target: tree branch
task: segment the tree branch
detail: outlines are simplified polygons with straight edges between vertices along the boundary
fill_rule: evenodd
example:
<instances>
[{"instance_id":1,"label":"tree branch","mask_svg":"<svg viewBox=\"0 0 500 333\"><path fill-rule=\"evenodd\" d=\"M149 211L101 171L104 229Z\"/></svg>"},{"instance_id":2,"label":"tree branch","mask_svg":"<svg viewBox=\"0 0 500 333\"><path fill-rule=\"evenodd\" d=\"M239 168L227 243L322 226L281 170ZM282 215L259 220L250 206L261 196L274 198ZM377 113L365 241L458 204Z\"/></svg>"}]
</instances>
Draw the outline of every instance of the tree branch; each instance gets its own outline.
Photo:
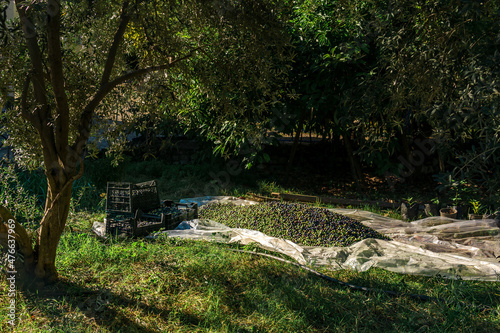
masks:
<instances>
[{"instance_id":1,"label":"tree branch","mask_svg":"<svg viewBox=\"0 0 500 333\"><path fill-rule=\"evenodd\" d=\"M64 84L64 78L62 57L60 37L60 4L59 0L48 0L47 15L48 20L47 27L48 58L50 69L50 78L56 104L55 135L57 153L61 161L66 161L68 149L69 121L69 107Z\"/></svg>"},{"instance_id":2,"label":"tree branch","mask_svg":"<svg viewBox=\"0 0 500 333\"><path fill-rule=\"evenodd\" d=\"M110 92L119 85L129 80L143 76L150 73L171 68L182 61L187 59L193 56L195 52L201 49L200 47L190 51L187 55L170 61L166 64L141 69L127 73L101 86L97 92L89 102L82 113L78 129L79 133L72 147L79 155L90 134L90 124L94 112L98 105L106 96Z\"/></svg>"},{"instance_id":3,"label":"tree branch","mask_svg":"<svg viewBox=\"0 0 500 333\"><path fill-rule=\"evenodd\" d=\"M169 61L169 63L161 65L148 67L143 69L136 70L125 74L117 78L109 83L112 89L121 84L129 80L143 76L152 72L154 72L169 69L176 65L176 64L193 56L193 54L202 47L195 49L191 51L186 55L180 58Z\"/></svg>"},{"instance_id":4,"label":"tree branch","mask_svg":"<svg viewBox=\"0 0 500 333\"><path fill-rule=\"evenodd\" d=\"M15 0L16 8L19 15L32 67L31 77L36 105L30 118L35 122L31 122L39 132L42 143L42 148L44 152L44 159L49 157L54 161L57 157L57 153L54 135L49 123L50 115L50 107L48 101L42 59L43 59L38 44L35 26L27 16L27 8L22 0Z\"/></svg>"},{"instance_id":5,"label":"tree branch","mask_svg":"<svg viewBox=\"0 0 500 333\"><path fill-rule=\"evenodd\" d=\"M99 90L96 93L86 106L83 111L80 117L80 121L78 125L78 135L71 148L75 152L79 155L84 147L90 134L90 124L95 109L104 98L114 87L110 86L109 82L119 47L123 39L124 34L130 19L130 17L127 11L129 6L129 1L127 0L123 2L118 29L115 33L112 44L109 50L101 79Z\"/></svg>"},{"instance_id":6,"label":"tree branch","mask_svg":"<svg viewBox=\"0 0 500 333\"><path fill-rule=\"evenodd\" d=\"M48 100L47 100L45 83L43 71L43 66L41 53L38 45L35 27L27 16L26 9L22 6L22 1L16 0L16 8L19 15L31 62L33 72L31 76L33 83L33 87L36 101L39 105L44 106L48 105ZM39 109L39 110L47 112L44 107ZM40 114L38 118L45 116L44 114Z\"/></svg>"},{"instance_id":7,"label":"tree branch","mask_svg":"<svg viewBox=\"0 0 500 333\"><path fill-rule=\"evenodd\" d=\"M124 1L120 17L120 21L119 26L114 36L113 41L108 54L106 61L105 66L101 80L100 86L106 85L109 81L115 61L117 52L120 45L123 39L124 34L128 24L130 20L130 17L127 11L129 3L129 1Z\"/></svg>"},{"instance_id":8,"label":"tree branch","mask_svg":"<svg viewBox=\"0 0 500 333\"><path fill-rule=\"evenodd\" d=\"M20 103L21 110L21 114L24 118L35 126L35 128L39 128L40 127L40 123L38 119L28 110L27 105L27 96L29 92L29 88L31 80L31 76L30 73L28 73L24 82L21 97L21 105Z\"/></svg>"}]
</instances>

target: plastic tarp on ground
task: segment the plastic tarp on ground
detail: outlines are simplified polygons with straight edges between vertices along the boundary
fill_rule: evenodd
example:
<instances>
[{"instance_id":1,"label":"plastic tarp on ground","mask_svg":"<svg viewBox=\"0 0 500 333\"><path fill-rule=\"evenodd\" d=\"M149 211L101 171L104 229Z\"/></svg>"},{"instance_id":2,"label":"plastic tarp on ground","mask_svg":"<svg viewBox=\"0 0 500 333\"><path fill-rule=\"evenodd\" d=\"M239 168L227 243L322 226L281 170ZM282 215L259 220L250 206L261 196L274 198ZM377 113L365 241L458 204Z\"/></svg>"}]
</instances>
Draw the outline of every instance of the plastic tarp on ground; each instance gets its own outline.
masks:
<instances>
[{"instance_id":1,"label":"plastic tarp on ground","mask_svg":"<svg viewBox=\"0 0 500 333\"><path fill-rule=\"evenodd\" d=\"M375 239L366 239L347 247L321 247L301 246L288 240L278 239L253 230L230 228L223 224L207 220L184 221L174 230L164 231L171 237L212 240L222 242L239 242L243 244L256 243L262 248L282 253L302 264L314 266L325 266L331 269L350 269L365 271L372 267L376 267L399 273L433 276L439 275L444 277L488 281L500 281L500 263L496 257L500 255L500 247L499 220L476 220L468 221L437 217L432 217L412 222L404 222L369 212L350 209L332 209L332 211L351 217L376 230L390 237L391 241ZM229 197L205 197L180 200L183 202L198 202L199 206L215 201L228 202L239 205L258 204L255 202Z\"/></svg>"}]
</instances>

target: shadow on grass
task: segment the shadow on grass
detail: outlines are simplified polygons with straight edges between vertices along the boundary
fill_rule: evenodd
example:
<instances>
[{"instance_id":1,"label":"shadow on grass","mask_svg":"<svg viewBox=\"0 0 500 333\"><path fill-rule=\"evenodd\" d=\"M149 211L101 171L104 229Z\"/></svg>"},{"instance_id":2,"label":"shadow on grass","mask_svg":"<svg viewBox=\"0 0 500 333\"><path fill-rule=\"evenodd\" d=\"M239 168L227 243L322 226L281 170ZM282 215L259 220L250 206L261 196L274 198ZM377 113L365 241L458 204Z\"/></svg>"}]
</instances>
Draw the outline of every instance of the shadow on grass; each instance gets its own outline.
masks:
<instances>
[{"instance_id":1,"label":"shadow on grass","mask_svg":"<svg viewBox=\"0 0 500 333\"><path fill-rule=\"evenodd\" d=\"M58 283L48 286L37 292L25 291L23 295L40 311L53 321L54 326L69 312L78 308L85 317L96 324L95 332L104 329L111 331L142 332L151 333L161 331L160 328L152 329L150 324L145 323L140 316L127 313L120 309L136 309L149 316L170 316L171 306L162 308L142 301L140 293L134 291L128 296L114 292L107 288L89 288L69 282L65 279L61 279ZM177 318L181 318L180 325L195 326L200 324L201 320L198 316L176 309ZM55 308L48 305L54 300L67 306ZM86 324L82 323L81 328L85 328Z\"/></svg>"},{"instance_id":2,"label":"shadow on grass","mask_svg":"<svg viewBox=\"0 0 500 333\"><path fill-rule=\"evenodd\" d=\"M206 254L206 247L194 247L180 256L180 251L170 260L180 262L188 256L200 258L177 266L165 265L165 259L155 260L144 266L144 275L148 274L148 267L156 267L163 278L169 276L171 280L168 288L155 292L149 289L155 287L140 281L129 290L114 290L104 284L86 286L63 277L57 284L47 287L37 293L24 292L30 308L43 313L40 317L52 327L65 327L68 323L76 327L73 331L111 332L210 331L249 332L261 331L316 332L336 331L341 332L361 331L365 332L449 330L453 328L481 332L491 332L496 330L498 321L490 321L486 316L466 308L452 307L437 303L423 303L404 297L391 297L386 295L349 290L342 286L322 280L295 267L275 262L270 259L217 251ZM406 288L390 273L384 273L377 270L370 273L349 273L339 278L359 285L405 292ZM445 289L450 285L436 278L422 281L420 277L403 276L409 282L414 279L429 287ZM472 291L476 292L474 299L495 302L479 284L467 290L465 298L470 300ZM73 312L81 312L81 320L67 317ZM181 303L176 297L182 294L184 299ZM200 297L191 301L190 295ZM459 286L455 295L462 293ZM217 303L218 309L209 309ZM63 306L50 306L55 303ZM180 286L183 281L187 284Z\"/></svg>"}]
</instances>

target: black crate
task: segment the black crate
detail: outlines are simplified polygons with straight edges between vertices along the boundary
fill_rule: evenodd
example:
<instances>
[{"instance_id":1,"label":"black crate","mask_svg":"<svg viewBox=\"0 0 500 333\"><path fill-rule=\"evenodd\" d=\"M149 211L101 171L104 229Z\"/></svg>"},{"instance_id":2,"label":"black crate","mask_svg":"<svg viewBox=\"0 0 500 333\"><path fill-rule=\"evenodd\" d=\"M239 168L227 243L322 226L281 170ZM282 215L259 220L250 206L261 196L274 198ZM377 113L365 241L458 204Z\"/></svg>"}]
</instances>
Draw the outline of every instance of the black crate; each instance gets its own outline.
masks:
<instances>
[{"instance_id":1,"label":"black crate","mask_svg":"<svg viewBox=\"0 0 500 333\"><path fill-rule=\"evenodd\" d=\"M160 208L160 203L156 181L155 180L137 184L127 183L122 183L108 182L107 186L106 207L106 212L121 213L126 213L135 214L138 208L146 212L155 209Z\"/></svg>"},{"instance_id":2,"label":"black crate","mask_svg":"<svg viewBox=\"0 0 500 333\"><path fill-rule=\"evenodd\" d=\"M163 220L164 222L164 228L168 230L173 229L181 222L187 220L196 219L198 216L198 207L196 203L176 203L170 200L166 200L162 202L162 207L158 209L145 213L139 212L136 216L138 221L144 220L150 221L153 219L159 219L160 214L164 216Z\"/></svg>"},{"instance_id":3,"label":"black crate","mask_svg":"<svg viewBox=\"0 0 500 333\"><path fill-rule=\"evenodd\" d=\"M156 180L135 184L132 188L132 207L133 211L136 209L140 209L146 212L156 209L161 207L160 202L157 186Z\"/></svg>"},{"instance_id":4,"label":"black crate","mask_svg":"<svg viewBox=\"0 0 500 333\"><path fill-rule=\"evenodd\" d=\"M185 220L190 220L198 218L198 207L197 203L175 203L176 208L179 210L180 214L178 219L180 219L179 223Z\"/></svg>"},{"instance_id":5,"label":"black crate","mask_svg":"<svg viewBox=\"0 0 500 333\"><path fill-rule=\"evenodd\" d=\"M166 229L170 222L168 216L164 214L156 215L145 215L141 210L137 210L135 216L127 213L107 213L105 228L106 234L115 235L125 235L130 237L139 236L144 236L153 231L157 231L161 229Z\"/></svg>"},{"instance_id":6,"label":"black crate","mask_svg":"<svg viewBox=\"0 0 500 333\"><path fill-rule=\"evenodd\" d=\"M106 217L105 226L105 230L106 234L115 235L125 234L128 236L132 236L136 233L134 232L135 224L135 217L130 214L125 213L123 214L113 214L107 213Z\"/></svg>"},{"instance_id":7,"label":"black crate","mask_svg":"<svg viewBox=\"0 0 500 333\"><path fill-rule=\"evenodd\" d=\"M196 203L182 204L184 203L175 203L172 201L167 200L163 202L163 207L157 209L146 213L140 209L136 210L136 214L108 211L106 221L106 234L117 235L124 234L130 237L144 236L161 229L170 230L175 228L181 221L198 218L198 208Z\"/></svg>"},{"instance_id":8,"label":"black crate","mask_svg":"<svg viewBox=\"0 0 500 333\"><path fill-rule=\"evenodd\" d=\"M167 214L163 214L157 215L145 215L140 217L136 215L135 221L133 223L133 236L145 236L155 231L159 231L161 229L167 229L169 223L169 219Z\"/></svg>"}]
</instances>

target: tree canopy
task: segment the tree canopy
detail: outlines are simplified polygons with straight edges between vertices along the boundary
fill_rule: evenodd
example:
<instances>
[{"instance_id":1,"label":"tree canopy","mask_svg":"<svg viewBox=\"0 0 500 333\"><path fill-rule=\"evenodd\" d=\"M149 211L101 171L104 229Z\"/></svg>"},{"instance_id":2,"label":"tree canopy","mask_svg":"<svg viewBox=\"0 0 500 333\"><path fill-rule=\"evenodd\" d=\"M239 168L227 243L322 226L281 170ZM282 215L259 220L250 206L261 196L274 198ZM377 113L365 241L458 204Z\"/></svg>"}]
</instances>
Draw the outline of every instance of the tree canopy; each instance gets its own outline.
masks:
<instances>
[{"instance_id":1,"label":"tree canopy","mask_svg":"<svg viewBox=\"0 0 500 333\"><path fill-rule=\"evenodd\" d=\"M36 277L51 281L57 278L55 263L56 248L68 214L72 185L83 173L83 158L90 138L114 131L110 120L119 119L122 124L133 121L140 115L151 118L177 103L184 103L194 96L200 96L224 115L235 115L242 112L254 112L266 107L266 100L271 99L276 89L271 89L279 80L287 55L284 51L289 38L282 31L280 1L132 1L65 1L50 0L32 2L14 1L19 19L11 21L2 20L0 72L3 95L13 93L15 98L14 106L2 114L2 131L9 133L9 142L15 146L17 162L23 166L38 167L43 163L48 185L44 216L33 249L21 225L15 224L21 251L25 256L28 270L32 270ZM160 101L168 106L157 108L155 101ZM122 135L118 125L114 132ZM7 231L3 223L1 232Z\"/></svg>"},{"instance_id":2,"label":"tree canopy","mask_svg":"<svg viewBox=\"0 0 500 333\"><path fill-rule=\"evenodd\" d=\"M301 127L324 136L342 137L348 152L356 157L366 166L373 167L381 175L393 174L403 179L426 172L437 174L441 182L445 179L466 179L472 185L480 186L490 194L496 193L498 188L500 135L500 80L500 7L497 1L476 2L463 0L425 1L319 1L305 0L297 2L288 25L297 56L290 77L291 86L300 97L286 103L287 111L298 115L307 112L307 119ZM418 145L423 142L430 142L424 150ZM431 163L434 159L440 160L437 166ZM423 154L425 161L416 161ZM299 125L295 122L290 124L292 128Z\"/></svg>"}]
</instances>

